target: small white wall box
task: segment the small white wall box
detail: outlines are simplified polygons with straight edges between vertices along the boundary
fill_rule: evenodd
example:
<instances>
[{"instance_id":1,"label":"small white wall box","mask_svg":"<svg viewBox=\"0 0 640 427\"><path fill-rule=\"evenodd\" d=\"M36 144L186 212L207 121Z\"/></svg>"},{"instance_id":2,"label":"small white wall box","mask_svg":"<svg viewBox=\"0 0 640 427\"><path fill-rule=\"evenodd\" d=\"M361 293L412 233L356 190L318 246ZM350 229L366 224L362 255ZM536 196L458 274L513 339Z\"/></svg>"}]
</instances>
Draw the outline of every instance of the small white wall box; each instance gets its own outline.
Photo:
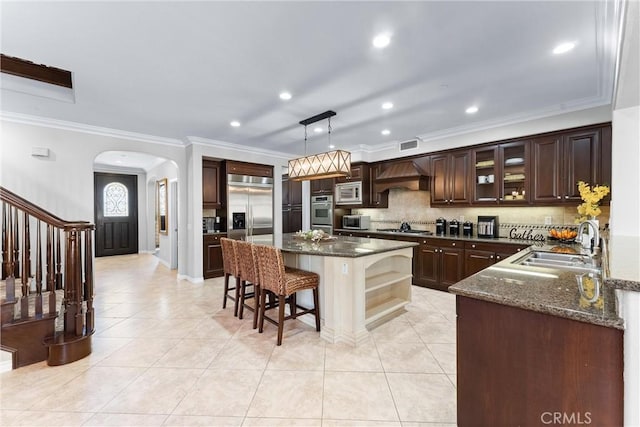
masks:
<instances>
[{"instance_id":1,"label":"small white wall box","mask_svg":"<svg viewBox=\"0 0 640 427\"><path fill-rule=\"evenodd\" d=\"M35 157L49 157L49 149L44 147L32 147L32 151L31 155Z\"/></svg>"}]
</instances>

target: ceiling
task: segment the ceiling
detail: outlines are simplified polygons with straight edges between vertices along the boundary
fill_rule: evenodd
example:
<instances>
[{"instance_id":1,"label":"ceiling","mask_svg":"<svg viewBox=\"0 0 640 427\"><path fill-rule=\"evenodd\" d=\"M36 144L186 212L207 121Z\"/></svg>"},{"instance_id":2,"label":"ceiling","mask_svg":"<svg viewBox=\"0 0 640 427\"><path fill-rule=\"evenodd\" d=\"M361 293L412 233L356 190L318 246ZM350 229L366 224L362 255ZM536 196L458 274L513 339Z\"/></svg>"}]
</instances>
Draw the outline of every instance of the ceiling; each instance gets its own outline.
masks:
<instances>
[{"instance_id":1,"label":"ceiling","mask_svg":"<svg viewBox=\"0 0 640 427\"><path fill-rule=\"evenodd\" d=\"M371 150L416 137L427 139L598 106L611 104L614 84L620 1L419 2L205 2L1 2L1 50L4 54L73 71L73 102L2 89L2 114L29 115L154 136L186 144L191 136L293 155L305 155L304 132L299 121L330 109L338 113L332 120L331 144L347 150ZM327 120L319 122L322 134L309 129L308 154L328 150ZM390 45L382 50L372 46L372 38L383 31L391 35ZM554 47L570 40L576 48L560 56L552 53ZM280 100L279 93L286 90L293 95L289 101ZM466 108L476 105L479 112L467 115ZM395 107L385 111L380 106L391 101ZM242 126L230 127L231 120L238 120Z\"/></svg>"}]
</instances>

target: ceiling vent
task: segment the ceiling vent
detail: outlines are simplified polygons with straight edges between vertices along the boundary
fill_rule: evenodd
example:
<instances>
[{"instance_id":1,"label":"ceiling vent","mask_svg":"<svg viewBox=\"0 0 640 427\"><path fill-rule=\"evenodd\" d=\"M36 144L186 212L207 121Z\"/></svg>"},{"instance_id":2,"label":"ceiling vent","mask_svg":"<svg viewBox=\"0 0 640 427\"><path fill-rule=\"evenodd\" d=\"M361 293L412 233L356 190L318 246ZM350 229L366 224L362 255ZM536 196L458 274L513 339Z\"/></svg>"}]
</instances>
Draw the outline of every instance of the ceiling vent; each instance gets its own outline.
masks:
<instances>
[{"instance_id":1,"label":"ceiling vent","mask_svg":"<svg viewBox=\"0 0 640 427\"><path fill-rule=\"evenodd\" d=\"M399 151L404 151L418 148L418 146L420 139L416 137L412 139L401 142L400 141L399 147Z\"/></svg>"}]
</instances>

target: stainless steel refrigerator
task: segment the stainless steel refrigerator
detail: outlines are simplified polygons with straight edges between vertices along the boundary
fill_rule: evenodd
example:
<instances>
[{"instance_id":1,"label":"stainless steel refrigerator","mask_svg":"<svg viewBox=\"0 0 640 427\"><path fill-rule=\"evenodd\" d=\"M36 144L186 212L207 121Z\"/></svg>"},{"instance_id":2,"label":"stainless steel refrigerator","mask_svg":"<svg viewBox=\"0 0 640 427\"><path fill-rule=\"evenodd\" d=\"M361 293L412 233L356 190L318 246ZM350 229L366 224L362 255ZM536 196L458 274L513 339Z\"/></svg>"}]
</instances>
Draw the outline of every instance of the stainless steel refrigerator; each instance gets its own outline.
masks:
<instances>
[{"instance_id":1,"label":"stainless steel refrigerator","mask_svg":"<svg viewBox=\"0 0 640 427\"><path fill-rule=\"evenodd\" d=\"M273 234L273 178L230 174L227 176L228 196L228 234L229 238L245 241L248 236Z\"/></svg>"}]
</instances>

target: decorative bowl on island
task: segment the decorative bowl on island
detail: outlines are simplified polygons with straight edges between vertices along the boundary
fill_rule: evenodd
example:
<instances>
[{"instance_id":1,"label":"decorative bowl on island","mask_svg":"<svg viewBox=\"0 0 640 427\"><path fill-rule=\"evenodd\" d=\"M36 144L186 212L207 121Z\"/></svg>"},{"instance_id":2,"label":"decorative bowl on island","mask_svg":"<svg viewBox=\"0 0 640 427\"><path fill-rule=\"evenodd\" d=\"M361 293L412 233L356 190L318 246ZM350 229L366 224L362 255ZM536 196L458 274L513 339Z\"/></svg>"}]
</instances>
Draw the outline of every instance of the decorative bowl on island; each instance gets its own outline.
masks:
<instances>
[{"instance_id":1,"label":"decorative bowl on island","mask_svg":"<svg viewBox=\"0 0 640 427\"><path fill-rule=\"evenodd\" d=\"M295 237L298 238L315 242L325 241L332 240L336 239L336 237L332 236L325 232L321 230L309 230L307 231L299 231L295 233Z\"/></svg>"}]
</instances>

